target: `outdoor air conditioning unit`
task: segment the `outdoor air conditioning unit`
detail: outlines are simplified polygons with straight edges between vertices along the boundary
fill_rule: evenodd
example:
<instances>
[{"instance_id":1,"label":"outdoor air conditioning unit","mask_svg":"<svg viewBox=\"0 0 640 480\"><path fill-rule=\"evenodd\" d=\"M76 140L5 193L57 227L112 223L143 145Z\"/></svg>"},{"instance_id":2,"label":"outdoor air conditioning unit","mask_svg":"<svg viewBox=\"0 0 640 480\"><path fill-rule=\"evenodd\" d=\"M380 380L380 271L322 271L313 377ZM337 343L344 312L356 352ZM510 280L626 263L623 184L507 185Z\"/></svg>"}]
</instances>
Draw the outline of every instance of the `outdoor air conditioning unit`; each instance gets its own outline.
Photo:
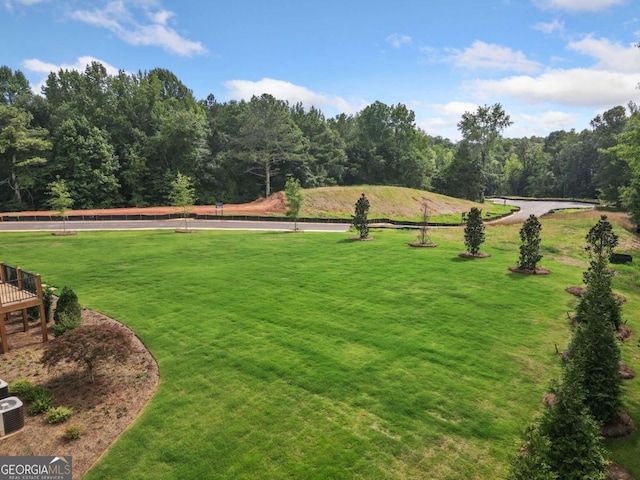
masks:
<instances>
[{"instance_id":1,"label":"outdoor air conditioning unit","mask_svg":"<svg viewBox=\"0 0 640 480\"><path fill-rule=\"evenodd\" d=\"M23 403L16 397L7 397L7 398L0 400L0 437L16 432L23 428L24 424L24 412Z\"/></svg>"},{"instance_id":2,"label":"outdoor air conditioning unit","mask_svg":"<svg viewBox=\"0 0 640 480\"><path fill-rule=\"evenodd\" d=\"M0 400L1 400L8 397L9 395L8 387L8 383L1 379L0 380Z\"/></svg>"}]
</instances>

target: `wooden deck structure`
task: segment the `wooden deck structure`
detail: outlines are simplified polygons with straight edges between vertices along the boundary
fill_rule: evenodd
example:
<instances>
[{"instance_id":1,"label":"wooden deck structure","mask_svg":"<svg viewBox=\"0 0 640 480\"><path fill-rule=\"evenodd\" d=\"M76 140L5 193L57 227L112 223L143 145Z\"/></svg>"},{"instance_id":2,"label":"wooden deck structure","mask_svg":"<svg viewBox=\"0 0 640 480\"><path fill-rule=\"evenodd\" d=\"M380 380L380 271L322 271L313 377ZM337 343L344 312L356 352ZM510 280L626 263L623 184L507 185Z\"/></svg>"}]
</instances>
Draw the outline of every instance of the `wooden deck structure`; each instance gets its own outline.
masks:
<instances>
[{"instance_id":1,"label":"wooden deck structure","mask_svg":"<svg viewBox=\"0 0 640 480\"><path fill-rule=\"evenodd\" d=\"M40 275L35 274L23 271L18 267L12 267L0 262L0 335L2 351L3 354L9 351L5 321L7 321L10 313L15 312L21 312L25 332L29 329L27 309L31 307L39 307L43 343L48 340L41 279Z\"/></svg>"}]
</instances>

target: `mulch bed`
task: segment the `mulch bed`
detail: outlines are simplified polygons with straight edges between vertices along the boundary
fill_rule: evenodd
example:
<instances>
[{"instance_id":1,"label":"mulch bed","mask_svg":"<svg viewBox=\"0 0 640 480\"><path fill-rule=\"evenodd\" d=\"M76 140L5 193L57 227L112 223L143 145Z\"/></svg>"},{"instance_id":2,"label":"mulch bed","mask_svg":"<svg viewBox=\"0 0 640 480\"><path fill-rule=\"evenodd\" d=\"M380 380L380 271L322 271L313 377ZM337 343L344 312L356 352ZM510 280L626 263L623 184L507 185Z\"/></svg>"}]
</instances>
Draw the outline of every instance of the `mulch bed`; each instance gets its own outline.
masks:
<instances>
[{"instance_id":1,"label":"mulch bed","mask_svg":"<svg viewBox=\"0 0 640 480\"><path fill-rule=\"evenodd\" d=\"M369 236L364 238L358 237L350 237L349 240L352 241L370 241L374 240L374 237Z\"/></svg>"},{"instance_id":2,"label":"mulch bed","mask_svg":"<svg viewBox=\"0 0 640 480\"><path fill-rule=\"evenodd\" d=\"M418 242L411 242L407 244L411 247L424 248L431 248L439 246L435 243L429 242L424 243Z\"/></svg>"},{"instance_id":3,"label":"mulch bed","mask_svg":"<svg viewBox=\"0 0 640 480\"><path fill-rule=\"evenodd\" d=\"M607 474L606 480L634 480L634 479L629 472L619 465L615 463L611 463L609 469L608 476Z\"/></svg>"},{"instance_id":4,"label":"mulch bed","mask_svg":"<svg viewBox=\"0 0 640 480\"><path fill-rule=\"evenodd\" d=\"M509 269L511 272L516 273L527 275L547 275L551 274L551 271L545 268L541 267L537 267L534 269L523 269L517 266L510 266Z\"/></svg>"},{"instance_id":5,"label":"mulch bed","mask_svg":"<svg viewBox=\"0 0 640 480\"><path fill-rule=\"evenodd\" d=\"M469 252L462 252L457 255L461 258L470 259L483 258L487 258L491 256L491 255L485 252L479 252L475 254L473 254Z\"/></svg>"},{"instance_id":6,"label":"mulch bed","mask_svg":"<svg viewBox=\"0 0 640 480\"><path fill-rule=\"evenodd\" d=\"M50 369L43 367L39 360L47 344L43 344L39 323L30 322L30 330L22 332L22 319L13 315L7 326L9 352L0 356L0 377L10 384L17 379L26 379L36 386L46 386L54 396L54 406L73 407L74 413L70 419L60 424L49 425L43 415L30 416L25 409L24 426L21 430L6 437L0 438L0 456L73 456L73 479L80 479L120 435L140 414L155 392L159 381L159 373L156 361L133 332L125 327L133 346L132 354L122 363L101 363L96 367L94 383L89 382L84 369L79 369L74 365L62 364ZM83 325L107 323L122 324L97 312L82 308ZM65 437L65 430L70 425L78 425L83 429L79 439L69 441ZM53 338L52 330L53 322L48 324L48 335Z\"/></svg>"},{"instance_id":7,"label":"mulch bed","mask_svg":"<svg viewBox=\"0 0 640 480\"><path fill-rule=\"evenodd\" d=\"M601 430L602 434L605 438L617 438L629 435L635 431L635 425L633 420L626 411L620 411L618 419L603 426Z\"/></svg>"},{"instance_id":8,"label":"mulch bed","mask_svg":"<svg viewBox=\"0 0 640 480\"><path fill-rule=\"evenodd\" d=\"M630 366L623 362L620 362L620 365L619 374L621 378L626 380L635 378L636 374L635 372Z\"/></svg>"}]
</instances>

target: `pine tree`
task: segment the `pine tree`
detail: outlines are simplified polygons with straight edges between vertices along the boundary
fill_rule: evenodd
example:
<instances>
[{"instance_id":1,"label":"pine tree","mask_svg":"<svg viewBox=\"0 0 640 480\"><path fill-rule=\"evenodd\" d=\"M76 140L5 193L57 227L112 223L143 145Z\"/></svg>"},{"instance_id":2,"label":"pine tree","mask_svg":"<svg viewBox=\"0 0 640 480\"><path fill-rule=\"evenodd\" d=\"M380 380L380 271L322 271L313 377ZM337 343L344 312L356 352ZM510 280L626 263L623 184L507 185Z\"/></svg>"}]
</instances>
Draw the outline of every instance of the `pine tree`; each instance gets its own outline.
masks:
<instances>
[{"instance_id":1,"label":"pine tree","mask_svg":"<svg viewBox=\"0 0 640 480\"><path fill-rule=\"evenodd\" d=\"M485 240L485 232L484 234L485 227L482 221L481 210L475 207L472 207L467 216L467 224L464 230L465 245L469 254L476 256L478 254L481 245Z\"/></svg>"}]
</instances>

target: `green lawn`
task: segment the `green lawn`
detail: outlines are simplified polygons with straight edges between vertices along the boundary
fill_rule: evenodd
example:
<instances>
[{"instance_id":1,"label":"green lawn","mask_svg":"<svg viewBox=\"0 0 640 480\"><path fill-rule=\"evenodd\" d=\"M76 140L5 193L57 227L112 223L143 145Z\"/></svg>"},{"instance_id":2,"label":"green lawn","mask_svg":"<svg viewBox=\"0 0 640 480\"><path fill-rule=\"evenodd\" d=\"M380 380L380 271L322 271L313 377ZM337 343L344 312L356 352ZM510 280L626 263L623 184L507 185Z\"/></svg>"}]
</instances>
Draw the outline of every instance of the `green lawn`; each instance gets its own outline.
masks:
<instances>
[{"instance_id":1,"label":"green lawn","mask_svg":"<svg viewBox=\"0 0 640 480\"><path fill-rule=\"evenodd\" d=\"M495 479L504 476L523 430L541 409L541 395L560 369L554 345L565 348L570 336L565 314L577 303L563 288L580 284L585 263L582 246L593 219L569 220L543 220L543 265L554 272L549 276L520 276L506 269L516 263L519 241L517 225L487 228L487 259L461 260L456 254L464 249L461 228L431 230L431 239L440 245L434 249L411 249L405 244L415 239L415 232L373 231L373 242L349 242L349 234L208 232L180 236L170 231L120 232L80 232L76 237L54 237L47 233L0 235L1 261L41 273L48 284L71 286L85 305L117 318L134 329L159 361L161 386L145 412L93 469L87 478L370 479ZM630 298L622 313L637 333L640 268L625 265L615 279L615 288ZM613 444L614 456L637 477L640 473L636 435ZM640 421L639 389L634 380L628 386L626 402L631 414ZM624 359L640 372L636 339L624 347Z\"/></svg>"}]
</instances>

